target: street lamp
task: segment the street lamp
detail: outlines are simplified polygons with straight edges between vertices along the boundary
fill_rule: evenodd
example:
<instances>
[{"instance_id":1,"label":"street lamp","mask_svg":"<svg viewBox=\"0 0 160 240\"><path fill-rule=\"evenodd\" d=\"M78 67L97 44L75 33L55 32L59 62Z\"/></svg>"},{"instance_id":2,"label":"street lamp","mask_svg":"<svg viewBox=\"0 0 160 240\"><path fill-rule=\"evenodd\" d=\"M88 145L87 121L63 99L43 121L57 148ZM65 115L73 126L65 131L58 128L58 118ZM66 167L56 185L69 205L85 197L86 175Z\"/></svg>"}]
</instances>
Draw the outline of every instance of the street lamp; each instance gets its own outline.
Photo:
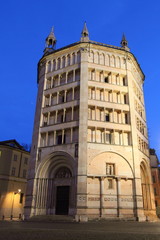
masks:
<instances>
[{"instance_id":1,"label":"street lamp","mask_svg":"<svg viewBox=\"0 0 160 240\"><path fill-rule=\"evenodd\" d=\"M11 209L11 215L10 219L12 220L13 218L13 212L14 202L15 196L16 194L20 194L21 192L21 188L20 190L19 188L17 192L13 192L12 206Z\"/></svg>"}]
</instances>

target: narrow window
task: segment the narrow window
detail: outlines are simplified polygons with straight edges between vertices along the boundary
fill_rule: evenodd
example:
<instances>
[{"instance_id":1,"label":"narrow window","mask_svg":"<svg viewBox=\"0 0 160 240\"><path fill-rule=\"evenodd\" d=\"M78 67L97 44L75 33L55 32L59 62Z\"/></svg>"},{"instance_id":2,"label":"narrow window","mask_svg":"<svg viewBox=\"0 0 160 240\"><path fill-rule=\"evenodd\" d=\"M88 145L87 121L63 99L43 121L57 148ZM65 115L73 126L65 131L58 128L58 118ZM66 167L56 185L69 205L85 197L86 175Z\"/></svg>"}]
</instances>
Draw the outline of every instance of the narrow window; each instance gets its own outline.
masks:
<instances>
[{"instance_id":1,"label":"narrow window","mask_svg":"<svg viewBox=\"0 0 160 240\"><path fill-rule=\"evenodd\" d=\"M78 157L78 144L75 144L75 157Z\"/></svg>"},{"instance_id":2,"label":"narrow window","mask_svg":"<svg viewBox=\"0 0 160 240\"><path fill-rule=\"evenodd\" d=\"M23 202L24 193L20 193L20 198L19 203L22 204Z\"/></svg>"},{"instance_id":3,"label":"narrow window","mask_svg":"<svg viewBox=\"0 0 160 240\"><path fill-rule=\"evenodd\" d=\"M18 155L14 154L14 161L17 161L17 156Z\"/></svg>"},{"instance_id":4,"label":"narrow window","mask_svg":"<svg viewBox=\"0 0 160 240\"><path fill-rule=\"evenodd\" d=\"M152 176L153 183L157 182L155 180L155 176Z\"/></svg>"},{"instance_id":5,"label":"narrow window","mask_svg":"<svg viewBox=\"0 0 160 240\"><path fill-rule=\"evenodd\" d=\"M62 135L58 135L60 136L57 136L57 143L58 145L62 144Z\"/></svg>"},{"instance_id":6,"label":"narrow window","mask_svg":"<svg viewBox=\"0 0 160 240\"><path fill-rule=\"evenodd\" d=\"M28 163L28 158L25 158L24 163L25 164L27 165Z\"/></svg>"},{"instance_id":7,"label":"narrow window","mask_svg":"<svg viewBox=\"0 0 160 240\"><path fill-rule=\"evenodd\" d=\"M108 112L105 116L105 121L108 122L110 121L109 114Z\"/></svg>"},{"instance_id":8,"label":"narrow window","mask_svg":"<svg viewBox=\"0 0 160 240\"><path fill-rule=\"evenodd\" d=\"M66 142L66 134L64 134L63 143L64 145Z\"/></svg>"},{"instance_id":9,"label":"narrow window","mask_svg":"<svg viewBox=\"0 0 160 240\"><path fill-rule=\"evenodd\" d=\"M107 163L106 166L106 175L115 175L115 165L110 163Z\"/></svg>"},{"instance_id":10,"label":"narrow window","mask_svg":"<svg viewBox=\"0 0 160 240\"><path fill-rule=\"evenodd\" d=\"M113 180L112 179L108 179L108 189L113 189Z\"/></svg>"},{"instance_id":11,"label":"narrow window","mask_svg":"<svg viewBox=\"0 0 160 240\"><path fill-rule=\"evenodd\" d=\"M12 169L11 175L14 176L15 176L16 168L14 166Z\"/></svg>"},{"instance_id":12,"label":"narrow window","mask_svg":"<svg viewBox=\"0 0 160 240\"><path fill-rule=\"evenodd\" d=\"M156 208L158 205L156 200L155 203Z\"/></svg>"},{"instance_id":13,"label":"narrow window","mask_svg":"<svg viewBox=\"0 0 160 240\"><path fill-rule=\"evenodd\" d=\"M125 124L128 124L128 115L129 114L125 113Z\"/></svg>"},{"instance_id":14,"label":"narrow window","mask_svg":"<svg viewBox=\"0 0 160 240\"><path fill-rule=\"evenodd\" d=\"M64 94L62 97L62 103L64 103Z\"/></svg>"},{"instance_id":15,"label":"narrow window","mask_svg":"<svg viewBox=\"0 0 160 240\"><path fill-rule=\"evenodd\" d=\"M123 86L127 85L126 84L126 80L124 76L123 78Z\"/></svg>"},{"instance_id":16,"label":"narrow window","mask_svg":"<svg viewBox=\"0 0 160 240\"><path fill-rule=\"evenodd\" d=\"M111 142L111 133L106 133L106 143L110 144Z\"/></svg>"},{"instance_id":17,"label":"narrow window","mask_svg":"<svg viewBox=\"0 0 160 240\"><path fill-rule=\"evenodd\" d=\"M124 104L127 104L127 97L128 96L124 95Z\"/></svg>"},{"instance_id":18,"label":"narrow window","mask_svg":"<svg viewBox=\"0 0 160 240\"><path fill-rule=\"evenodd\" d=\"M28 171L24 169L23 172L23 178L26 178L27 172Z\"/></svg>"}]
</instances>

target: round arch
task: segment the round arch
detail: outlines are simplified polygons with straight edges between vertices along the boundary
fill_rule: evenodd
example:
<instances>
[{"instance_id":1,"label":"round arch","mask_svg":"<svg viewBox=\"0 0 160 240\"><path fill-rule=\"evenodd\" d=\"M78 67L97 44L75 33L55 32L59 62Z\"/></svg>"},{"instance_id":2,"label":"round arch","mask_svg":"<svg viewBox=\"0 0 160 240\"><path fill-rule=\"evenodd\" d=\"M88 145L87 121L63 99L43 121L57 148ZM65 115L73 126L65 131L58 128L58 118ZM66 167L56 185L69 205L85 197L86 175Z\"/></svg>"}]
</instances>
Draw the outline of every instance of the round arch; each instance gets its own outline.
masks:
<instances>
[{"instance_id":1,"label":"round arch","mask_svg":"<svg viewBox=\"0 0 160 240\"><path fill-rule=\"evenodd\" d=\"M105 167L106 163L115 163L113 164L117 165L116 170L117 173L120 173L121 170L121 174L119 175L125 175L132 178L134 177L134 172L132 167L128 160L121 155L121 154L115 152L109 151L105 152L103 152L93 157L91 161L90 160L90 165L89 169L94 167L94 171L97 171L99 167L99 170L102 174L102 171L105 175ZM129 176L128 173L123 170L127 170L128 169L129 171ZM95 165L97 165L96 169L95 170ZM97 164L96 162L98 162L98 166ZM120 168L120 169L117 168L121 167ZM100 169L101 167L101 171Z\"/></svg>"},{"instance_id":2,"label":"round arch","mask_svg":"<svg viewBox=\"0 0 160 240\"><path fill-rule=\"evenodd\" d=\"M47 178L53 176L59 167L63 167L61 166L67 167L69 168L72 174L72 176L74 176L76 172L76 164L72 156L69 154L65 152L59 151L57 151L45 157L42 161L38 167L36 174L36 178Z\"/></svg>"},{"instance_id":3,"label":"round arch","mask_svg":"<svg viewBox=\"0 0 160 240\"><path fill-rule=\"evenodd\" d=\"M61 151L57 151L45 157L44 158L38 167L36 174L36 181L35 204L35 215L48 214L58 214L71 215L75 212L76 196L76 177L75 179L76 173L76 163L71 155L65 152Z\"/></svg>"}]
</instances>

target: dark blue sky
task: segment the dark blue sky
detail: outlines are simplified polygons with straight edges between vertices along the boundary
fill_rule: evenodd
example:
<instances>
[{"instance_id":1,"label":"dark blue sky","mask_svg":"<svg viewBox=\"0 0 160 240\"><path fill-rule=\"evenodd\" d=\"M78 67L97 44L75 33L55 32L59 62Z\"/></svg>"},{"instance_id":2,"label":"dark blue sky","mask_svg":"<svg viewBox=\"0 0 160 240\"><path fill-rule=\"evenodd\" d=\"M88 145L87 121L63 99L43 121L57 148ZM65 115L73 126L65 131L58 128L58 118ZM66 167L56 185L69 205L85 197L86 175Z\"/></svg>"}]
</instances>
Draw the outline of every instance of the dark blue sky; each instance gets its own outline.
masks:
<instances>
[{"instance_id":1,"label":"dark blue sky","mask_svg":"<svg viewBox=\"0 0 160 240\"><path fill-rule=\"evenodd\" d=\"M0 51L1 55L0 74L1 87L0 96L0 108L1 112L0 121L0 141L14 138L21 143L31 143L35 107L37 90L36 80L37 76L37 63L43 53L45 39L54 24L57 41L57 48L61 47L79 40L84 21L86 20L91 40L113 45L120 46L121 37L123 32L125 33L132 53L136 56L146 77L144 87L147 118L150 142L150 147L155 148L160 157L160 102L159 100L160 84L160 0L147 1L141 0L102 0L96 1L92 0L84 1L67 1L63 0L59 1L51 0L30 0L26 1L20 0L1 1L0 12L0 29L1 33L0 42Z\"/></svg>"}]
</instances>

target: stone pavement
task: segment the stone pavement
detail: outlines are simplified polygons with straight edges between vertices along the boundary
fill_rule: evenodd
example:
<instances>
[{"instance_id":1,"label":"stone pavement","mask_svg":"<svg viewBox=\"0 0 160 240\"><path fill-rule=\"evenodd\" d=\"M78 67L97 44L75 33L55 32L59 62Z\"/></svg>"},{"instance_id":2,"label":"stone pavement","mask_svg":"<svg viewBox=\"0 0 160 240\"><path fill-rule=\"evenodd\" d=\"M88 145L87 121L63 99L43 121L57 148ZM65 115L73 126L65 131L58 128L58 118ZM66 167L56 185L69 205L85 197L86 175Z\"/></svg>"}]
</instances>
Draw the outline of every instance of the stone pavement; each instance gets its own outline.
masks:
<instances>
[{"instance_id":1,"label":"stone pavement","mask_svg":"<svg viewBox=\"0 0 160 240\"><path fill-rule=\"evenodd\" d=\"M0 240L106 240L152 240L160 240L160 222L129 222L121 221L117 222L111 221L103 221L83 223L67 222L69 223L59 222L31 222L9 221L0 221Z\"/></svg>"}]
</instances>

